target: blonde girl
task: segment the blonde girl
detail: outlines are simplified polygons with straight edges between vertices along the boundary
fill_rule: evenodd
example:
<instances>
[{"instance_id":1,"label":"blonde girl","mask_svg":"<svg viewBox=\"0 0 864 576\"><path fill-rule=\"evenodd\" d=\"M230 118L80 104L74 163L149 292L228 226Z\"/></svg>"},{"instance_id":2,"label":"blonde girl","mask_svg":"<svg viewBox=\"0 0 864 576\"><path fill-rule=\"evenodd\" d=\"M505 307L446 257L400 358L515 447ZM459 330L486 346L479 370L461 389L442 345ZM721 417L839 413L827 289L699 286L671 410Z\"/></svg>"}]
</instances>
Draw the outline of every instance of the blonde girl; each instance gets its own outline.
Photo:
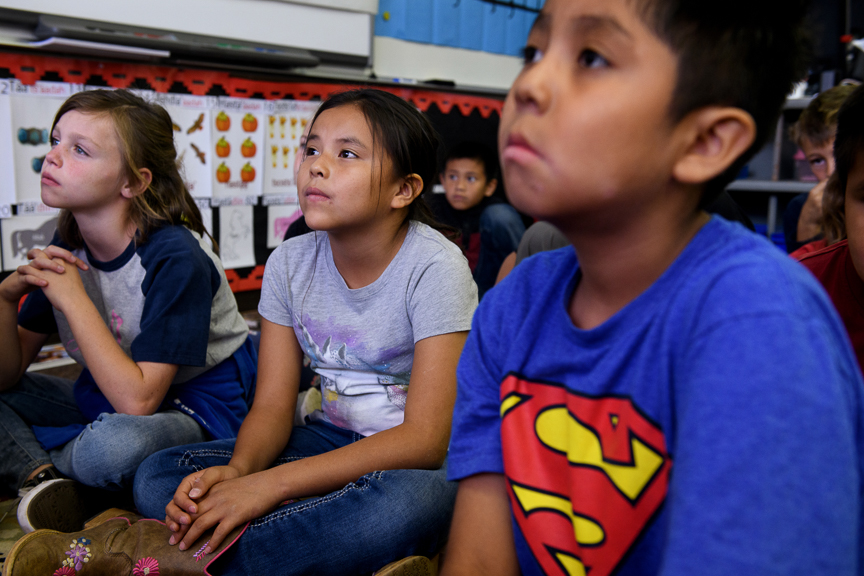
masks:
<instances>
[{"instance_id":1,"label":"blonde girl","mask_svg":"<svg viewBox=\"0 0 864 576\"><path fill-rule=\"evenodd\" d=\"M51 146L41 173L41 198L46 205L61 209L57 234L48 249L30 251L29 261L0 283L0 416L0 479L6 488L27 493L18 508L19 521L26 532L45 527L68 531L78 529L91 508L84 507L82 485L117 491L130 487L139 464L149 455L173 445L236 436L253 392L256 356L218 258L202 238L205 232L200 213L179 175L171 119L164 109L126 91L96 91L73 94L58 110L51 132ZM68 352L83 368L77 382L25 372L49 335L57 331ZM29 293L19 313L18 301Z\"/></svg>"}]
</instances>

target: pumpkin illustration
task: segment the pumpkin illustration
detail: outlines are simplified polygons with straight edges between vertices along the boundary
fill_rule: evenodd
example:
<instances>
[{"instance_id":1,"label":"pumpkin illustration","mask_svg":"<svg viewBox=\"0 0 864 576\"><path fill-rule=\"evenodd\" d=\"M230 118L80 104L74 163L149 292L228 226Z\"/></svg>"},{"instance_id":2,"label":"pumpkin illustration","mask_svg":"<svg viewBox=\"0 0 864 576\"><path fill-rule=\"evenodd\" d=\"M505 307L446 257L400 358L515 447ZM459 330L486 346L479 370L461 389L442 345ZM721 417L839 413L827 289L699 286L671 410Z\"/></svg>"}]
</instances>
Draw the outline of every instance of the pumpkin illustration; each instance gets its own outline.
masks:
<instances>
[{"instance_id":1,"label":"pumpkin illustration","mask_svg":"<svg viewBox=\"0 0 864 576\"><path fill-rule=\"evenodd\" d=\"M252 182L255 178L256 173L254 168L248 162L241 168L241 180L244 182Z\"/></svg>"},{"instance_id":2,"label":"pumpkin illustration","mask_svg":"<svg viewBox=\"0 0 864 576\"><path fill-rule=\"evenodd\" d=\"M255 155L257 148L255 143L250 139L252 138L248 138L241 144L241 153L243 157L251 158Z\"/></svg>"},{"instance_id":3,"label":"pumpkin illustration","mask_svg":"<svg viewBox=\"0 0 864 576\"><path fill-rule=\"evenodd\" d=\"M229 130L230 126L230 118L224 111L220 111L215 120L217 130L221 131L225 131Z\"/></svg>"},{"instance_id":4,"label":"pumpkin illustration","mask_svg":"<svg viewBox=\"0 0 864 576\"><path fill-rule=\"evenodd\" d=\"M218 182L223 183L227 183L230 179L231 173L229 168L228 168L223 161L217 168L216 173L216 177Z\"/></svg>"},{"instance_id":5,"label":"pumpkin illustration","mask_svg":"<svg viewBox=\"0 0 864 576\"><path fill-rule=\"evenodd\" d=\"M249 132L253 132L257 129L258 121L256 117L252 113L247 113L242 120L242 127L244 131Z\"/></svg>"},{"instance_id":6,"label":"pumpkin illustration","mask_svg":"<svg viewBox=\"0 0 864 576\"><path fill-rule=\"evenodd\" d=\"M228 141L223 137L216 143L215 151L217 156L223 158L227 157L230 153L230 145Z\"/></svg>"}]
</instances>

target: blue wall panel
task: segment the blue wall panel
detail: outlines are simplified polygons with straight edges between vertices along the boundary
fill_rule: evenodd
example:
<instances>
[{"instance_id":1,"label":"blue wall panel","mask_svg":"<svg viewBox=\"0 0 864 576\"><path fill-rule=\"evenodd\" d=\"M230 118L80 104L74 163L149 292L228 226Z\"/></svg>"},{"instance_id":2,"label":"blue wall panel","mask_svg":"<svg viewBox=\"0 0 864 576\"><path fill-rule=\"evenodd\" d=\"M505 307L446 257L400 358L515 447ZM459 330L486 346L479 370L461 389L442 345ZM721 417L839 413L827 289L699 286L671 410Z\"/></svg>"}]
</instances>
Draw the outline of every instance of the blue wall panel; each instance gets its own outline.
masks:
<instances>
[{"instance_id":1,"label":"blue wall panel","mask_svg":"<svg viewBox=\"0 0 864 576\"><path fill-rule=\"evenodd\" d=\"M528 11L488 3L481 0L380 0L375 23L375 34L410 41L510 55L519 56L536 14ZM527 0L532 6L541 7L543 0Z\"/></svg>"}]
</instances>

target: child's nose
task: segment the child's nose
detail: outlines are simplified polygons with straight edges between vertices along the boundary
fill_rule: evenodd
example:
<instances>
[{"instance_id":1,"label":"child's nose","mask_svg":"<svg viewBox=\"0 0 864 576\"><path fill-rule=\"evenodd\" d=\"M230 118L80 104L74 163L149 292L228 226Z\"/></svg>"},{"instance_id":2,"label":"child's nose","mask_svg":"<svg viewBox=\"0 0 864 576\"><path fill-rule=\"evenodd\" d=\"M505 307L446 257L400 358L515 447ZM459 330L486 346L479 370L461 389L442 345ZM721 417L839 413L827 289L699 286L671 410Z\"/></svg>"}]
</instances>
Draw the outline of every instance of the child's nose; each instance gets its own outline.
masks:
<instances>
[{"instance_id":1,"label":"child's nose","mask_svg":"<svg viewBox=\"0 0 864 576\"><path fill-rule=\"evenodd\" d=\"M312 157L310 164L310 173L312 176L325 177L329 174L329 168L324 160L322 155Z\"/></svg>"},{"instance_id":2,"label":"child's nose","mask_svg":"<svg viewBox=\"0 0 864 576\"><path fill-rule=\"evenodd\" d=\"M565 73L554 70L554 60L548 55L544 55L539 61L525 68L516 79L511 90L518 108L533 107L540 111L544 111L550 101L552 88L557 74Z\"/></svg>"},{"instance_id":3,"label":"child's nose","mask_svg":"<svg viewBox=\"0 0 864 576\"><path fill-rule=\"evenodd\" d=\"M52 147L46 155L44 163L53 165L58 166L62 165L62 159L57 147Z\"/></svg>"}]
</instances>

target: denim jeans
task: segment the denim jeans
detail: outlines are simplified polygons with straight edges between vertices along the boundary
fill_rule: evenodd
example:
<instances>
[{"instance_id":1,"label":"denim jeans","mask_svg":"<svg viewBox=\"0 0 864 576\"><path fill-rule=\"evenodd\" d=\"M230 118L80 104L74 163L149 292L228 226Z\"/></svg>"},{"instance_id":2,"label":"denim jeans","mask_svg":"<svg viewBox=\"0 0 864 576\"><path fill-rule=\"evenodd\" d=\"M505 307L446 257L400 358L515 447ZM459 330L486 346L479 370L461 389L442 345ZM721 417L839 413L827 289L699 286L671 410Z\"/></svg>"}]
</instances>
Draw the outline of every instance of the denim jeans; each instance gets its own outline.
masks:
<instances>
[{"instance_id":1,"label":"denim jeans","mask_svg":"<svg viewBox=\"0 0 864 576\"><path fill-rule=\"evenodd\" d=\"M165 448L206 439L205 433L194 419L178 411L160 412L150 416L135 416L103 413L93 423L86 419L78 408L74 398L72 380L27 372L15 386L0 394L0 482L9 491L17 491L32 472L42 465L52 463L62 474L93 487L117 490L130 486L139 464L150 455ZM76 438L64 445L49 451L42 449L31 428L35 425L53 427L85 424L85 429Z\"/></svg>"},{"instance_id":2,"label":"denim jeans","mask_svg":"<svg viewBox=\"0 0 864 576\"><path fill-rule=\"evenodd\" d=\"M482 298L486 291L493 287L500 268L507 255L516 251L525 229L524 223L518 213L511 205L504 203L498 203L487 206L481 214L479 225L481 246L477 265L474 271L474 278L478 288L478 297Z\"/></svg>"},{"instance_id":3,"label":"denim jeans","mask_svg":"<svg viewBox=\"0 0 864 576\"><path fill-rule=\"evenodd\" d=\"M238 541L210 569L215 574L297 574L333 575L369 574L396 559L417 554L434 556L446 541L458 484L446 481L446 465L438 470L398 470L373 472L332 493L280 506L271 513L253 520ZM180 482L187 475L203 468L228 464L235 444L233 440L218 440L209 443L169 449L152 456L142 464L134 484L134 496L139 511L148 517L164 519L166 506ZM322 422L314 422L307 425L295 427L286 448L273 465L277 465L333 450L361 439L361 435Z\"/></svg>"}]
</instances>

